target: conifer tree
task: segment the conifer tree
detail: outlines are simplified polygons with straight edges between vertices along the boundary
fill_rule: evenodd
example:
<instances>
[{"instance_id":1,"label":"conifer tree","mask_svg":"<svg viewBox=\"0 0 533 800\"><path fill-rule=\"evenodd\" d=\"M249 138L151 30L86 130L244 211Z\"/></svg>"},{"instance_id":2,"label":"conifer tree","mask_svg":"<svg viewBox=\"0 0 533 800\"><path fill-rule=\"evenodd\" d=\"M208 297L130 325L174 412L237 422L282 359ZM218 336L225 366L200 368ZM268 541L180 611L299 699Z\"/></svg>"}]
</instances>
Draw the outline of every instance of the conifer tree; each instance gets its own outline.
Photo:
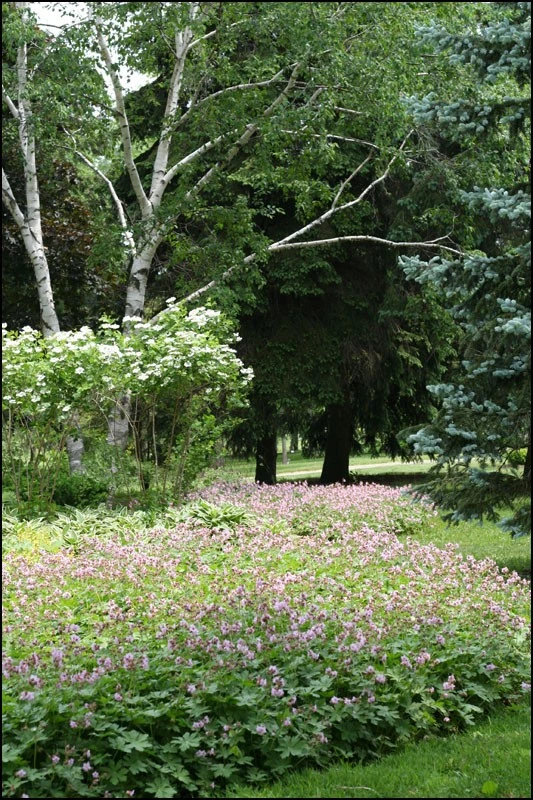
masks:
<instances>
[{"instance_id":1,"label":"conifer tree","mask_svg":"<svg viewBox=\"0 0 533 800\"><path fill-rule=\"evenodd\" d=\"M523 495L529 494L531 477L530 426L530 199L529 176L530 116L530 2L501 2L486 4L485 17L471 30L455 36L436 26L421 30L422 38L440 54L446 54L459 70L471 75L470 91L464 97L437 98L433 93L422 98L410 98L411 110L421 132L438 138L442 152L460 154L478 180L456 191L457 212L471 219L472 241L463 243L465 256L453 259L437 257L425 262L417 258L403 257L400 262L410 278L439 287L443 299L464 331L464 347L456 381L429 387L440 403L437 418L408 437L416 452L437 458L431 481L422 488L444 511L451 522L487 516L517 537L531 532L531 513ZM511 505L512 516L504 512Z\"/></svg>"}]
</instances>

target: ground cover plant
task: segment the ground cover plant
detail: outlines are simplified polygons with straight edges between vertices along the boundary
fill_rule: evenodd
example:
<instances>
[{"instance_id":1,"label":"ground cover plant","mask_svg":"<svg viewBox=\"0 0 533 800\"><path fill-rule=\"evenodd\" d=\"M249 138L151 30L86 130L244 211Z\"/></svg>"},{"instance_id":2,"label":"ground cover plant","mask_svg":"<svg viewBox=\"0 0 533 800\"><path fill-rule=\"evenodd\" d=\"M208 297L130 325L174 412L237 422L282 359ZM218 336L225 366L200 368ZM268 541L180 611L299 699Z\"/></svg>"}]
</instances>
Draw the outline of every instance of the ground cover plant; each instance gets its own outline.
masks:
<instances>
[{"instance_id":1,"label":"ground cover plant","mask_svg":"<svg viewBox=\"0 0 533 800\"><path fill-rule=\"evenodd\" d=\"M3 795L10 797L124 797L223 796L231 784L273 781L299 766L324 766L343 759L366 760L428 735L462 730L493 708L513 701L529 691L529 583L490 560L462 556L452 544L443 548L417 542L413 535L435 521L433 508L414 503L399 490L373 484L325 487L289 483L270 488L249 483L211 486L191 497L186 508L173 510L166 523L135 529L135 524L78 536L75 545L4 554L4 756Z\"/></svg>"}]
</instances>

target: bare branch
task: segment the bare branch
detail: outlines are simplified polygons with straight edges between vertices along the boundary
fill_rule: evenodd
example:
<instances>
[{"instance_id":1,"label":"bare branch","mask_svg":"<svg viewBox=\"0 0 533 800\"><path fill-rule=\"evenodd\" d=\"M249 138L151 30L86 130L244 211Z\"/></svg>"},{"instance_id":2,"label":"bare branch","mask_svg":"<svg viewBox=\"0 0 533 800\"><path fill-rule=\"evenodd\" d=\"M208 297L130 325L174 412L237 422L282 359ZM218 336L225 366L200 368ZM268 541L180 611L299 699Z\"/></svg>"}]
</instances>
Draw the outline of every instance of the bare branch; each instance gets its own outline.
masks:
<instances>
[{"instance_id":1,"label":"bare branch","mask_svg":"<svg viewBox=\"0 0 533 800\"><path fill-rule=\"evenodd\" d=\"M322 138L339 141L362 144L377 150L381 149L378 146L371 142L361 139L333 134L306 134L306 138ZM287 129L281 129L281 132L293 135L297 135L301 132Z\"/></svg>"},{"instance_id":2,"label":"bare branch","mask_svg":"<svg viewBox=\"0 0 533 800\"><path fill-rule=\"evenodd\" d=\"M361 116L365 113L364 112L339 106L334 106L334 110L344 113L346 113Z\"/></svg>"},{"instance_id":3,"label":"bare branch","mask_svg":"<svg viewBox=\"0 0 533 800\"><path fill-rule=\"evenodd\" d=\"M346 242L373 242L396 248L426 248L443 250L458 255L462 255L462 251L439 243L440 241L448 238L447 236L441 237L435 240L412 242L401 242L368 235L350 235L318 240L313 240L301 242L294 242L285 244L279 243L274 243L267 249L272 252L291 249L300 249Z\"/></svg>"},{"instance_id":4,"label":"bare branch","mask_svg":"<svg viewBox=\"0 0 533 800\"><path fill-rule=\"evenodd\" d=\"M218 29L216 28L208 33L197 38L190 43L188 49L190 50L201 42L211 38L218 33ZM242 25L244 21L240 20L231 24L228 28L229 29Z\"/></svg>"},{"instance_id":5,"label":"bare branch","mask_svg":"<svg viewBox=\"0 0 533 800\"><path fill-rule=\"evenodd\" d=\"M252 137L259 129L259 123L251 123L246 126L245 130L233 146L226 156L223 162L218 162L209 169L190 190L186 193L185 198L189 199L198 191L200 187L206 183L215 172L223 164L227 165L232 161L242 148ZM294 65L293 70L285 88L263 113L263 117L267 118L272 115L275 110L293 88L296 82L296 77L300 64L298 63Z\"/></svg>"},{"instance_id":6,"label":"bare branch","mask_svg":"<svg viewBox=\"0 0 533 800\"><path fill-rule=\"evenodd\" d=\"M334 210L341 195L345 188L351 181L361 170L372 157L372 154L369 154L364 160L340 186L331 206L331 209Z\"/></svg>"},{"instance_id":7,"label":"bare branch","mask_svg":"<svg viewBox=\"0 0 533 800\"><path fill-rule=\"evenodd\" d=\"M267 248L267 252L272 252L291 249L302 249L311 247L326 246L351 241L375 243L395 248L411 248L422 249L426 248L446 251L459 256L464 255L461 251L439 243L450 237L444 236L430 241L408 242L399 242L369 235L356 235L336 237L327 239L284 244L274 243ZM203 295L231 276L239 267L235 265L225 271L217 278L196 290L180 301L178 305L184 305L196 300ZM253 253L243 259L243 266L256 260L257 254ZM165 309L151 319L156 322L156 319L168 309Z\"/></svg>"},{"instance_id":8,"label":"bare branch","mask_svg":"<svg viewBox=\"0 0 533 800\"><path fill-rule=\"evenodd\" d=\"M155 208L159 205L169 180L166 176L173 130L177 127L175 119L179 101L188 47L193 35L190 27L186 27L183 31L175 31L175 47L174 51L175 61L167 96L167 101L163 118L160 137L153 167L150 194L150 199ZM199 7L196 3L189 8L193 19Z\"/></svg>"},{"instance_id":9,"label":"bare branch","mask_svg":"<svg viewBox=\"0 0 533 800\"><path fill-rule=\"evenodd\" d=\"M22 229L25 223L25 218L23 213L17 203L8 178L3 167L2 169L2 199L4 204L11 214L19 229Z\"/></svg>"},{"instance_id":10,"label":"bare branch","mask_svg":"<svg viewBox=\"0 0 533 800\"><path fill-rule=\"evenodd\" d=\"M206 142L194 151L190 153L178 162L169 170L161 181L160 185L161 189L161 194L180 169L193 161L210 150L234 132L229 132L224 134L223 134L211 141Z\"/></svg>"},{"instance_id":11,"label":"bare branch","mask_svg":"<svg viewBox=\"0 0 533 800\"><path fill-rule=\"evenodd\" d=\"M181 117L179 121L180 126L201 104L226 94L238 91L243 91L248 89L263 88L272 84L280 80L281 76L283 75L284 69L280 69L272 78L263 81L238 84L230 86L208 95L197 102L193 102L190 107Z\"/></svg>"},{"instance_id":12,"label":"bare branch","mask_svg":"<svg viewBox=\"0 0 533 800\"><path fill-rule=\"evenodd\" d=\"M287 243L300 236L307 233L315 227L323 223L334 214L354 206L361 202L368 193L377 185L386 179L392 166L399 156L413 132L412 129L404 139L398 150L390 160L382 174L368 185L360 194L357 198L338 207L333 206L317 218L303 227L289 235L276 244L280 245Z\"/></svg>"}]
</instances>

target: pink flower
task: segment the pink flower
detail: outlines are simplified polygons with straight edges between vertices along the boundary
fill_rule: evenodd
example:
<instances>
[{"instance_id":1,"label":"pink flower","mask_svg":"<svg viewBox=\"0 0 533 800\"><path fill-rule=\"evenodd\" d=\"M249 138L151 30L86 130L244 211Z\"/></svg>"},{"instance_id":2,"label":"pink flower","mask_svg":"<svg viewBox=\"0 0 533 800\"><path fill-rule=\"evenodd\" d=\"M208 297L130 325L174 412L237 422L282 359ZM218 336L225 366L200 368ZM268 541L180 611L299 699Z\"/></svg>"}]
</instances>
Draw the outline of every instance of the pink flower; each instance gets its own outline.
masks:
<instances>
[{"instance_id":1,"label":"pink flower","mask_svg":"<svg viewBox=\"0 0 533 800\"><path fill-rule=\"evenodd\" d=\"M452 675L449 675L447 681L443 682L443 689L446 691L453 691L455 688L455 677L452 673Z\"/></svg>"}]
</instances>

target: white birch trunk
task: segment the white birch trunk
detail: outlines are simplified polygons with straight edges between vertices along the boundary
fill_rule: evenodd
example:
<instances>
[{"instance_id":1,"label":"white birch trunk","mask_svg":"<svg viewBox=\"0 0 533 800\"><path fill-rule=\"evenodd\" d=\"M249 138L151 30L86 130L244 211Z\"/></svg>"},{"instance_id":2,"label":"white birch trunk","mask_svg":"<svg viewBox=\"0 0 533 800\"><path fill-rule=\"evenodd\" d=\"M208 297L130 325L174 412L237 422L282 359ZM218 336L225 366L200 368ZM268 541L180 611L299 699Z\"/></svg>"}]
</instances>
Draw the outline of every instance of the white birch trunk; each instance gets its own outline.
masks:
<instances>
[{"instance_id":1,"label":"white birch trunk","mask_svg":"<svg viewBox=\"0 0 533 800\"><path fill-rule=\"evenodd\" d=\"M154 233L153 239L133 258L126 298L125 317L123 327L126 332L131 328L130 317L142 317L144 309L148 277L151 264L161 238ZM125 393L115 405L108 419L108 427L107 442L120 451L124 451L128 443L130 428L131 397ZM115 462L111 470L116 471Z\"/></svg>"},{"instance_id":2,"label":"white birch trunk","mask_svg":"<svg viewBox=\"0 0 533 800\"><path fill-rule=\"evenodd\" d=\"M103 23L96 13L94 20L100 53L111 80L115 101L115 109L120 125L124 161L136 198L144 228L138 242L130 242L130 253L132 257L132 264L127 288L123 328L126 333L131 329L131 318L143 317L148 279L153 259L164 234L156 221L156 215L161 205L164 193L172 177L167 171L174 119L178 106L187 49L192 39L192 33L189 27L176 33L174 42L176 59L168 94L158 147L153 168L150 192L148 197L143 187L134 160L130 128L124 100L124 92L103 31ZM129 439L131 397L124 394L115 405L108 419L108 443L122 451L126 448ZM196 15L198 8L197 4L191 4L191 18ZM117 471L115 458L111 470Z\"/></svg>"}]
</instances>

